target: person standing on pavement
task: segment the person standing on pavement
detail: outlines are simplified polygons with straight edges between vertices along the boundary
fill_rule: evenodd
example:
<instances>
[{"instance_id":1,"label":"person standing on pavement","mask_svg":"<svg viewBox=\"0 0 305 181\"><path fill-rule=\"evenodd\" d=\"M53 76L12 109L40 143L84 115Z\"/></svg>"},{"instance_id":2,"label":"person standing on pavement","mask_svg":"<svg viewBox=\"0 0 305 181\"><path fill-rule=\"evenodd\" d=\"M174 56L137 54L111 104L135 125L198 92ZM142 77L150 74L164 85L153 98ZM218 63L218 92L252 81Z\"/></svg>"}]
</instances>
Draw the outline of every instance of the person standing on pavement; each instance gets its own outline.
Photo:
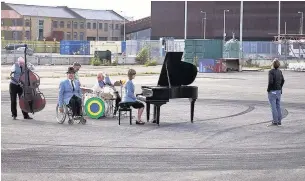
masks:
<instances>
[{"instance_id":1,"label":"person standing on pavement","mask_svg":"<svg viewBox=\"0 0 305 181\"><path fill-rule=\"evenodd\" d=\"M280 65L280 64L279 60L275 59L272 64L272 68L273 67L269 72L268 79L268 87L267 89L269 102L271 106L272 117L273 117L271 125L281 125L282 116L281 107L281 98L282 90L285 80L281 70L279 69Z\"/></svg>"},{"instance_id":2,"label":"person standing on pavement","mask_svg":"<svg viewBox=\"0 0 305 181\"><path fill-rule=\"evenodd\" d=\"M81 67L81 64L77 62L75 62L74 61L73 66L75 73L75 75L74 80L78 80L79 82L79 77L78 72Z\"/></svg>"},{"instance_id":3,"label":"person standing on pavement","mask_svg":"<svg viewBox=\"0 0 305 181\"><path fill-rule=\"evenodd\" d=\"M11 72L10 76L11 78L9 86L10 97L11 103L11 111L13 119L16 120L17 116L17 96L18 94L19 99L23 92L23 90L20 84L19 79L21 75L24 71L25 66L25 61L23 57L19 57L16 63L15 62L11 68ZM32 119L28 114L27 112L22 111L22 112L24 119Z\"/></svg>"}]
</instances>

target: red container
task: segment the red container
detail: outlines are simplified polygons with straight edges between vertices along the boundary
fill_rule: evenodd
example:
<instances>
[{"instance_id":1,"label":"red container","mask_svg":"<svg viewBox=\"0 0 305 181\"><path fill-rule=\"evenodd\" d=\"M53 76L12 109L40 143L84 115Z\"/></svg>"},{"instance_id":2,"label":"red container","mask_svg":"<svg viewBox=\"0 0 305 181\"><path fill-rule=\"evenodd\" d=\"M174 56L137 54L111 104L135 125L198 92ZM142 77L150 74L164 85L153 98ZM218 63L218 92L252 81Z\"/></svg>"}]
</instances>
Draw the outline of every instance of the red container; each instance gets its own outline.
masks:
<instances>
[{"instance_id":1,"label":"red container","mask_svg":"<svg viewBox=\"0 0 305 181\"><path fill-rule=\"evenodd\" d=\"M216 60L214 68L214 72L217 73L222 73L227 71L227 67L225 61L221 60Z\"/></svg>"}]
</instances>

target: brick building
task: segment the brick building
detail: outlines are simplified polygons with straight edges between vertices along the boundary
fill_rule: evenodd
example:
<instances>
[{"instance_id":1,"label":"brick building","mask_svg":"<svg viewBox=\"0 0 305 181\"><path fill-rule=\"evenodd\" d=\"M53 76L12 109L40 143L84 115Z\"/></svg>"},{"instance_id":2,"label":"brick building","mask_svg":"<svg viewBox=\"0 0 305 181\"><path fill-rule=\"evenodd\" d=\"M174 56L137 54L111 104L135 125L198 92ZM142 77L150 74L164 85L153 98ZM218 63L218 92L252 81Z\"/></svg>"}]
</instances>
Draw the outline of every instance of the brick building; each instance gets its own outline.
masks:
<instances>
[{"instance_id":1,"label":"brick building","mask_svg":"<svg viewBox=\"0 0 305 181\"><path fill-rule=\"evenodd\" d=\"M15 4L1 2L1 25L2 39L9 40L87 40L120 40L122 36L120 29L124 22L124 18L112 10L95 10L73 9L63 6L51 7L53 6L42 6Z\"/></svg>"}]
</instances>

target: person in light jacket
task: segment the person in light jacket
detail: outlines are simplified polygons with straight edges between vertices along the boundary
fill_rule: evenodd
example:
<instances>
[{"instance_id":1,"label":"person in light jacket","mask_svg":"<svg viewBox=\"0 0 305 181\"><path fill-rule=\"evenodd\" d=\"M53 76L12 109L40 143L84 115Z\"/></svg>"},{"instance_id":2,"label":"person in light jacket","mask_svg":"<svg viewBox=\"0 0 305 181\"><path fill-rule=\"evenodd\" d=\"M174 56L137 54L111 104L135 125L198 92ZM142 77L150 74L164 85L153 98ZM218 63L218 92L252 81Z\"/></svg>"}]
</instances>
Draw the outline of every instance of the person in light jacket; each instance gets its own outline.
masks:
<instances>
[{"instance_id":1,"label":"person in light jacket","mask_svg":"<svg viewBox=\"0 0 305 181\"><path fill-rule=\"evenodd\" d=\"M81 115L82 113L82 94L79 81L74 79L75 73L75 71L73 67L69 67L67 73L67 79L62 81L61 82L59 88L59 94L58 99L59 111L62 112L63 112L63 105L70 105L72 109L73 115L71 116L76 117L83 116Z\"/></svg>"},{"instance_id":2,"label":"person in light jacket","mask_svg":"<svg viewBox=\"0 0 305 181\"><path fill-rule=\"evenodd\" d=\"M281 70L279 69L280 65L280 62L276 59L275 59L272 64L272 68L273 67L269 72L268 79L268 87L267 89L269 102L271 106L272 118L273 116L272 123L269 125L281 125L282 116L281 107L281 98L282 90L285 80Z\"/></svg>"},{"instance_id":3,"label":"person in light jacket","mask_svg":"<svg viewBox=\"0 0 305 181\"><path fill-rule=\"evenodd\" d=\"M132 80L135 78L136 72L134 69L130 69L128 72L128 79L129 79L126 83L124 87L125 91L125 96L124 94L122 102L127 103L129 103L133 108L138 109L138 119L136 122L136 124L142 125L146 123L142 121L141 118L144 108L145 107L143 103L137 100L135 93L135 88L134 84Z\"/></svg>"}]
</instances>

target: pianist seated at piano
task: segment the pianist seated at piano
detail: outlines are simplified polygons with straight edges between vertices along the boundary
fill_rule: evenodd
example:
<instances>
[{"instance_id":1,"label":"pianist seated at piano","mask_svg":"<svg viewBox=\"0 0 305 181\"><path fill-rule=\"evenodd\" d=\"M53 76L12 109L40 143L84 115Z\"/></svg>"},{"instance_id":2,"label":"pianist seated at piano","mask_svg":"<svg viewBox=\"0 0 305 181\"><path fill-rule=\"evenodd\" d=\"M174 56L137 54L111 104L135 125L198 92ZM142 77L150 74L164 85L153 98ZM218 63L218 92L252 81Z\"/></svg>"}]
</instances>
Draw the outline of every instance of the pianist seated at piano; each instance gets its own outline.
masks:
<instances>
[{"instance_id":1,"label":"pianist seated at piano","mask_svg":"<svg viewBox=\"0 0 305 181\"><path fill-rule=\"evenodd\" d=\"M136 72L134 69L130 69L128 72L128 80L125 84L124 87L125 91L125 95L123 97L122 103L127 103L131 106L136 109L138 109L138 118L136 122L136 124L139 124L142 125L146 123L142 121L141 118L144 109L144 105L142 102L138 101L135 95L135 87L132 80L135 78Z\"/></svg>"}]
</instances>

